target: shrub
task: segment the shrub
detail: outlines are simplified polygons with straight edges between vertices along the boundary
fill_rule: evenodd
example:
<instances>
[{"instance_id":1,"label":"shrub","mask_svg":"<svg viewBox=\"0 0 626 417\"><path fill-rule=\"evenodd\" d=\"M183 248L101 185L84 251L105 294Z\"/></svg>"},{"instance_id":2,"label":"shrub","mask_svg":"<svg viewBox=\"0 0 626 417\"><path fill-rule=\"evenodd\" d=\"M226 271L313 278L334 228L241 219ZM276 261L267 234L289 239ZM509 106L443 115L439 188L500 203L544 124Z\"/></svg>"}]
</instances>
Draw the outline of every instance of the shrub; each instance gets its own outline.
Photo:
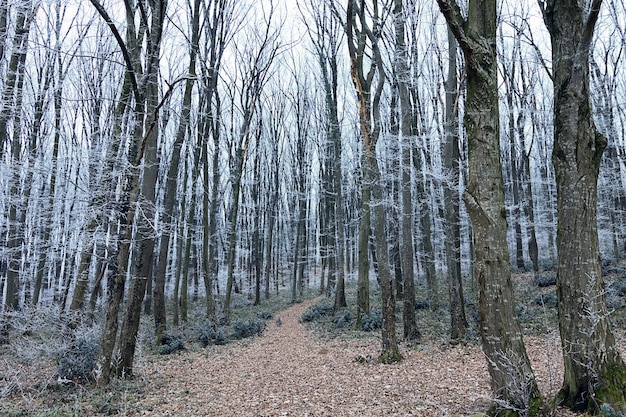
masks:
<instances>
[{"instance_id":1,"label":"shrub","mask_svg":"<svg viewBox=\"0 0 626 417\"><path fill-rule=\"evenodd\" d=\"M182 337L178 335L171 335L167 333L163 333L161 337L162 344L159 348L159 353L163 355L167 354L171 354L185 349L184 343Z\"/></svg>"},{"instance_id":2,"label":"shrub","mask_svg":"<svg viewBox=\"0 0 626 417\"><path fill-rule=\"evenodd\" d=\"M429 301L425 300L418 300L415 302L415 306L416 310L425 310L429 308L430 306L430 305Z\"/></svg>"},{"instance_id":3,"label":"shrub","mask_svg":"<svg viewBox=\"0 0 626 417\"><path fill-rule=\"evenodd\" d=\"M340 312L339 312L334 316L332 320L335 325L340 328L345 327L353 318L353 317L352 313L348 310L344 310Z\"/></svg>"},{"instance_id":4,"label":"shrub","mask_svg":"<svg viewBox=\"0 0 626 417\"><path fill-rule=\"evenodd\" d=\"M221 313L216 316L216 325L219 326L223 326L227 324L228 320L228 319L225 314Z\"/></svg>"},{"instance_id":5,"label":"shrub","mask_svg":"<svg viewBox=\"0 0 626 417\"><path fill-rule=\"evenodd\" d=\"M535 285L541 288L543 288L556 285L556 273L544 273L537 276L534 281L535 281Z\"/></svg>"},{"instance_id":6,"label":"shrub","mask_svg":"<svg viewBox=\"0 0 626 417\"><path fill-rule=\"evenodd\" d=\"M382 322L382 317L380 311L370 311L370 314L362 316L361 321L360 330L365 331L374 331L380 329Z\"/></svg>"},{"instance_id":7,"label":"shrub","mask_svg":"<svg viewBox=\"0 0 626 417\"><path fill-rule=\"evenodd\" d=\"M556 308L558 302L556 293L553 291L545 293L541 293L534 297L533 303L540 306L544 306L550 308Z\"/></svg>"},{"instance_id":8,"label":"shrub","mask_svg":"<svg viewBox=\"0 0 626 417\"><path fill-rule=\"evenodd\" d=\"M260 311L256 313L257 318L264 320L268 320L273 318L273 314L271 312L267 311Z\"/></svg>"},{"instance_id":9,"label":"shrub","mask_svg":"<svg viewBox=\"0 0 626 417\"><path fill-rule=\"evenodd\" d=\"M311 322L316 320L320 318L333 312L334 306L330 303L326 301L321 301L309 307L302 315L299 320L302 323Z\"/></svg>"},{"instance_id":10,"label":"shrub","mask_svg":"<svg viewBox=\"0 0 626 417\"><path fill-rule=\"evenodd\" d=\"M70 380L76 380L91 381L95 378L93 372L99 350L99 342L97 338L89 337L84 337L78 339L66 349L60 352L56 361L57 365L57 373L59 377Z\"/></svg>"},{"instance_id":11,"label":"shrub","mask_svg":"<svg viewBox=\"0 0 626 417\"><path fill-rule=\"evenodd\" d=\"M252 319L248 320L239 320L235 321L232 325L233 337L237 339L241 339L251 337L256 335L260 335L263 331L265 327L265 321L258 319Z\"/></svg>"},{"instance_id":12,"label":"shrub","mask_svg":"<svg viewBox=\"0 0 626 417\"><path fill-rule=\"evenodd\" d=\"M300 323L305 323L312 322L321 318L321 316L318 310L313 309L309 308L305 313L303 313L299 320Z\"/></svg>"},{"instance_id":13,"label":"shrub","mask_svg":"<svg viewBox=\"0 0 626 417\"><path fill-rule=\"evenodd\" d=\"M626 416L626 414L623 414L613 409L614 408L609 405L610 404L604 403L600 406L600 416L605 417L622 417Z\"/></svg>"},{"instance_id":14,"label":"shrub","mask_svg":"<svg viewBox=\"0 0 626 417\"><path fill-rule=\"evenodd\" d=\"M209 321L201 325L197 328L198 340L204 348L210 345L225 345L228 341L227 337L225 333L221 327L216 327L213 323Z\"/></svg>"},{"instance_id":15,"label":"shrub","mask_svg":"<svg viewBox=\"0 0 626 417\"><path fill-rule=\"evenodd\" d=\"M626 284L620 281L615 281L606 286L605 298L607 305L610 309L616 310L624 308L626 304L624 299L624 295L626 295Z\"/></svg>"}]
</instances>

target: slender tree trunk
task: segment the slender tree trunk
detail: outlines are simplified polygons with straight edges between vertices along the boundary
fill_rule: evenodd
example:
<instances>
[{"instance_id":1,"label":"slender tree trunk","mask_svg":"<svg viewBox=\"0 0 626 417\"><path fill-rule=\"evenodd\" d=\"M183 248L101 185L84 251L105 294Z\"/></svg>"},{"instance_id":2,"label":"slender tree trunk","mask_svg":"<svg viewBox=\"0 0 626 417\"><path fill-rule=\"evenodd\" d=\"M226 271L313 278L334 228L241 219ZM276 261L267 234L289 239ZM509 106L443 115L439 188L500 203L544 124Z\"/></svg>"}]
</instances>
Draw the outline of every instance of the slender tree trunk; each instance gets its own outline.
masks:
<instances>
[{"instance_id":1,"label":"slender tree trunk","mask_svg":"<svg viewBox=\"0 0 626 417\"><path fill-rule=\"evenodd\" d=\"M145 76L145 114L137 113L145 125L138 129L135 138L138 148L143 147L143 170L141 186L141 197L145 202L137 219L137 223L136 262L132 279L120 336L120 357L121 367L118 371L118 375L133 376L132 368L137 340L136 336L139 328L142 304L146 293L147 282L152 279L156 233L153 225L156 221L157 216L155 212L156 198L156 186L159 174L158 146L159 134L158 110L159 94L159 70L160 44L167 1L160 1L150 0L150 5L153 14L146 53L147 57Z\"/></svg>"},{"instance_id":2,"label":"slender tree trunk","mask_svg":"<svg viewBox=\"0 0 626 417\"><path fill-rule=\"evenodd\" d=\"M357 310L356 327L360 328L360 321L364 315L369 315L370 311L369 276L370 271L369 252L370 224L371 220L370 207L370 185L363 182L361 188L361 204L359 222L359 232L357 245L358 247L358 267L357 290Z\"/></svg>"},{"instance_id":3,"label":"slender tree trunk","mask_svg":"<svg viewBox=\"0 0 626 417\"><path fill-rule=\"evenodd\" d=\"M3 95L2 108L0 114L0 157L3 156L4 143L8 141L8 122L13 119L14 132L18 134L21 127L21 105L28 40L30 28L30 20L29 15L32 11L32 2L28 1L17 9L16 32L13 41L13 51L9 62ZM8 257L5 290L5 297L4 308L6 312L19 309L20 276L22 253L22 244L24 240L24 223L20 221L22 211L26 210L27 201L22 204L19 190L20 186L20 169L13 169L9 192L8 229L7 249ZM22 161L22 141L15 133L11 145L11 156L14 164L21 165ZM0 332L5 333L3 328Z\"/></svg>"},{"instance_id":4,"label":"slender tree trunk","mask_svg":"<svg viewBox=\"0 0 626 417\"><path fill-rule=\"evenodd\" d=\"M386 364L403 360L398 348L395 327L395 297L389 260L386 228L387 222L384 201L384 194L381 176L376 155L376 147L381 128L380 100L386 78L381 53L378 46L378 3L374 2L371 11L374 27L370 28L363 3L359 6L355 0L350 0L347 9L347 36L351 67L351 76L357 96L359 109L359 125L363 138L363 170L362 197L365 204L370 200L363 197L369 186L371 191L371 207L374 243L378 259L378 271L380 280L382 303L382 325L381 329L382 349L379 361ZM370 45L372 56L372 66L369 71L376 71L378 77L373 96L371 89L371 78L364 76L363 55L366 42ZM357 15L360 28L357 30ZM355 35L359 46L355 45ZM359 232L366 233L367 229Z\"/></svg>"},{"instance_id":5,"label":"slender tree trunk","mask_svg":"<svg viewBox=\"0 0 626 417\"><path fill-rule=\"evenodd\" d=\"M448 272L447 277L451 324L451 339L454 343L464 338L468 327L465 311L461 270L461 248L459 186L461 165L459 143L457 134L458 130L457 101L459 96L457 78L457 49L458 45L453 33L448 28L448 72L446 82L446 93L445 132L446 138L443 153L443 161L448 178L447 183L444 187L444 200L446 224L445 228L446 236L445 242Z\"/></svg>"},{"instance_id":6,"label":"slender tree trunk","mask_svg":"<svg viewBox=\"0 0 626 417\"><path fill-rule=\"evenodd\" d=\"M243 173L243 168L245 157L245 147L240 147L235 154L235 165L233 169L233 179L232 181L233 199L231 211L229 218L230 229L229 230L229 241L227 265L228 269L227 276L226 290L223 308L223 312L226 318L229 319L230 313L230 304L234 281L234 274L236 250L237 246L237 227L241 181Z\"/></svg>"},{"instance_id":7,"label":"slender tree trunk","mask_svg":"<svg viewBox=\"0 0 626 417\"><path fill-rule=\"evenodd\" d=\"M400 240L402 242L401 261L404 288L403 295L403 312L404 340L418 340L421 336L417 327L415 305L414 269L413 222L413 201L411 193L412 185L411 172L412 166L411 162L412 138L412 112L408 86L410 75L408 64L407 47L405 43L405 21L403 7L403 0L394 0L394 22L396 42L395 46L397 55L396 68L398 75L398 91L400 104L401 188L401 207Z\"/></svg>"},{"instance_id":8,"label":"slender tree trunk","mask_svg":"<svg viewBox=\"0 0 626 417\"><path fill-rule=\"evenodd\" d=\"M208 144L204 144L202 149L203 177L204 192L203 199L203 247L202 251L203 263L204 281L206 297L206 317L210 320L214 321L216 313L216 307L213 292L213 282L217 282L218 264L218 260L216 256L218 239L216 235L217 227L218 189L219 191L219 151L220 135L219 130L213 130L214 149L213 162L214 165L211 186L209 180L210 176L208 156ZM209 202L209 193L211 197Z\"/></svg>"},{"instance_id":9,"label":"slender tree trunk","mask_svg":"<svg viewBox=\"0 0 626 417\"><path fill-rule=\"evenodd\" d=\"M167 266L170 259L169 252L171 232L174 226L175 212L181 152L185 138L188 133L188 127L190 123L192 94L195 82L196 72L196 61L200 29L199 25L201 0L195 0L193 5L191 29L191 43L189 47L189 60L188 77L185 83L185 89L183 94L182 109L175 141L172 148L172 154L165 182L165 195L163 200L162 221L164 226L160 241L157 265L153 274L154 282L152 295L153 299L155 332L155 341L160 344L162 334L166 329L165 287Z\"/></svg>"},{"instance_id":10,"label":"slender tree trunk","mask_svg":"<svg viewBox=\"0 0 626 417\"><path fill-rule=\"evenodd\" d=\"M267 227L268 233L266 245L267 249L266 253L264 279L265 277L264 291L265 299L269 301L270 295L270 277L272 268L271 268L273 260L274 232L274 228L276 216L276 208L278 203L279 193L279 187L278 162L276 159L275 164L275 169L273 172L274 190L269 207ZM277 152L273 154L277 157Z\"/></svg>"}]
</instances>

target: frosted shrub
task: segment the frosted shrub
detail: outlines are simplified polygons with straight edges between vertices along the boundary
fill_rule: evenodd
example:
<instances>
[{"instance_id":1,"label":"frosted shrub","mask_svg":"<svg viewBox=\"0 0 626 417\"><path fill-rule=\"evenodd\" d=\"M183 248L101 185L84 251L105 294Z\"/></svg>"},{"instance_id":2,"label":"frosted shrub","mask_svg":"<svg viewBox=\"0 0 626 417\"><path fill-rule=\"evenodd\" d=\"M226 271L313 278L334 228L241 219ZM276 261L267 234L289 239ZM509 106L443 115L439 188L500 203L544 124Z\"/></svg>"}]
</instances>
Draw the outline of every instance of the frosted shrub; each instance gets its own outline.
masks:
<instances>
[{"instance_id":1,"label":"frosted shrub","mask_svg":"<svg viewBox=\"0 0 626 417\"><path fill-rule=\"evenodd\" d=\"M333 312L334 306L330 303L326 301L321 301L309 307L302 315L298 321L302 323L312 322L319 319L323 316L328 315Z\"/></svg>"},{"instance_id":2,"label":"frosted shrub","mask_svg":"<svg viewBox=\"0 0 626 417\"><path fill-rule=\"evenodd\" d=\"M232 325L233 337L236 339L241 339L250 337L261 334L265 327L265 321L258 319L251 319L249 320L236 320Z\"/></svg>"},{"instance_id":3,"label":"frosted shrub","mask_svg":"<svg viewBox=\"0 0 626 417\"><path fill-rule=\"evenodd\" d=\"M600 416L605 417L622 417L626 416L626 414L621 413L613 409L609 404L605 403L600 406Z\"/></svg>"},{"instance_id":4,"label":"frosted shrub","mask_svg":"<svg viewBox=\"0 0 626 417\"><path fill-rule=\"evenodd\" d=\"M198 340L204 348L210 345L223 345L227 343L228 339L225 333L221 327L216 326L211 322L209 321L204 323L197 328Z\"/></svg>"},{"instance_id":5,"label":"frosted shrub","mask_svg":"<svg viewBox=\"0 0 626 417\"><path fill-rule=\"evenodd\" d=\"M348 310L343 310L335 315L332 320L335 325L339 328L342 328L352 321L353 317L352 313Z\"/></svg>"},{"instance_id":6,"label":"frosted shrub","mask_svg":"<svg viewBox=\"0 0 626 417\"><path fill-rule=\"evenodd\" d=\"M264 320L268 320L273 318L273 314L271 312L267 311L260 311L256 313L257 318Z\"/></svg>"},{"instance_id":7,"label":"frosted shrub","mask_svg":"<svg viewBox=\"0 0 626 417\"><path fill-rule=\"evenodd\" d=\"M534 278L534 282L537 287L544 288L556 285L556 281L557 277L555 272L548 271L539 274Z\"/></svg>"},{"instance_id":8,"label":"frosted shrub","mask_svg":"<svg viewBox=\"0 0 626 417\"><path fill-rule=\"evenodd\" d=\"M94 370L99 350L99 340L95 332L91 331L77 335L73 343L58 352L56 360L57 367L56 368L58 376L61 378L74 381L94 381Z\"/></svg>"},{"instance_id":9,"label":"frosted shrub","mask_svg":"<svg viewBox=\"0 0 626 417\"><path fill-rule=\"evenodd\" d=\"M382 322L382 316L380 312L381 311L373 310L368 315L364 315L361 319L361 323L360 330L365 331L374 331L380 329Z\"/></svg>"},{"instance_id":10,"label":"frosted shrub","mask_svg":"<svg viewBox=\"0 0 626 417\"><path fill-rule=\"evenodd\" d=\"M171 354L185 349L184 343L182 337L179 335L172 335L167 333L163 333L161 337L162 344L159 348L159 353L163 355L166 354Z\"/></svg>"}]
</instances>

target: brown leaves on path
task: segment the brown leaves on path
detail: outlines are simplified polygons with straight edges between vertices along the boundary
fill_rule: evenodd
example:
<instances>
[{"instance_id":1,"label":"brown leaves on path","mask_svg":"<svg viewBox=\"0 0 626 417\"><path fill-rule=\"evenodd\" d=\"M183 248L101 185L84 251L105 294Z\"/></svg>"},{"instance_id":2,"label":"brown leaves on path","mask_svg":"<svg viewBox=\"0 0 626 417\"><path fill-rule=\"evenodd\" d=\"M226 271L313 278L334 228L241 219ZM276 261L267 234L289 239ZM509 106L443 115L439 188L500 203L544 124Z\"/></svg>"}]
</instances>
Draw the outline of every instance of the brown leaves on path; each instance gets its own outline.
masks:
<instances>
[{"instance_id":1,"label":"brown leaves on path","mask_svg":"<svg viewBox=\"0 0 626 417\"><path fill-rule=\"evenodd\" d=\"M479 348L473 344L441 347L427 344L403 351L405 361L392 365L379 365L375 359L379 353L380 341L375 338L346 340L333 339L329 340L319 339L298 322L298 318L315 299L293 306L280 314L282 327L271 321L263 335L252 340L156 360L142 365L144 375L152 388L143 399L129 406L129 414L156 416L352 416L448 416L465 415L482 411L488 406L489 385L485 362ZM360 363L354 361L357 356L373 359Z\"/></svg>"}]
</instances>

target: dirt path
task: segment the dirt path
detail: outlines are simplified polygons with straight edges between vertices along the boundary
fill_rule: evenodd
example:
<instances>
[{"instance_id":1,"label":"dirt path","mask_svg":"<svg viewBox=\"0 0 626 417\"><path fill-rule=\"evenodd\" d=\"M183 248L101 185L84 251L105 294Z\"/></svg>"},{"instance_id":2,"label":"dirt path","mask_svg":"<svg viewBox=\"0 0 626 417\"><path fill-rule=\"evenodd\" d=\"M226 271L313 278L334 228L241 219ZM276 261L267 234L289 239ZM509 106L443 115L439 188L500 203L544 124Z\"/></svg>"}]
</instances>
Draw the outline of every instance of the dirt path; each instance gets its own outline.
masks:
<instances>
[{"instance_id":1,"label":"dirt path","mask_svg":"<svg viewBox=\"0 0 626 417\"><path fill-rule=\"evenodd\" d=\"M484 411L488 404L489 383L484 358L476 345L444 347L429 344L420 345L417 349L403 350L405 361L395 365L379 365L374 360L364 363L354 362L357 355L377 357L380 342L376 339L340 340L323 340L315 337L297 320L313 301L308 301L294 306L281 313L282 326L277 326L272 319L262 337L234 345L208 348L199 352L186 352L176 357L160 358L153 362L144 362L140 371L146 378L150 389L139 401L129 400L126 411L130 415L169 416L317 416L461 416Z\"/></svg>"}]
</instances>

